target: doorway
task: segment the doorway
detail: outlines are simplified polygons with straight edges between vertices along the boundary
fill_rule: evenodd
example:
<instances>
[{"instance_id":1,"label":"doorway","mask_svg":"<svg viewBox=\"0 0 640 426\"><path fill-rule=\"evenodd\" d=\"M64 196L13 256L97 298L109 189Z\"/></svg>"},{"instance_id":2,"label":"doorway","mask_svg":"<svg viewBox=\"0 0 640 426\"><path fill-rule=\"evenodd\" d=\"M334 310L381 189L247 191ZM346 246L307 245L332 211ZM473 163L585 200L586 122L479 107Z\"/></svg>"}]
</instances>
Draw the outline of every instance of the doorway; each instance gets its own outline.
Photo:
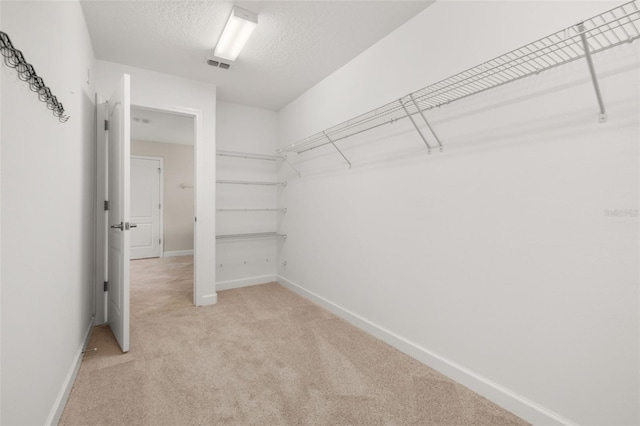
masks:
<instances>
[{"instance_id":1,"label":"doorway","mask_svg":"<svg viewBox=\"0 0 640 426\"><path fill-rule=\"evenodd\" d=\"M95 207L96 241L94 297L94 323L99 324L108 323L112 328L121 329L123 337L121 346L125 352L128 345L130 286L130 208L130 145L131 107L152 112L162 112L169 116L187 117L193 132L193 173L190 180L179 186L181 190L190 190L190 203L194 210L190 220L192 230L193 252L190 270L192 277L188 296L192 305L199 306L213 305L218 301L215 289L215 265L207 260L215 258L215 240L208 237L215 227L215 161L215 113L208 100L186 96L171 91L132 95L129 74L122 74L109 99L96 95L96 150L96 194ZM115 227L122 238L122 250L114 256L110 252L110 242L115 232ZM123 321L118 323L119 314L112 315L110 300L115 298L119 300ZM110 120L116 107L122 112L121 120ZM123 185L110 185L110 176L118 176ZM111 270L111 262L119 262L121 275ZM119 155L111 160L110 149L119 145ZM199 108L178 106L194 102ZM116 134L122 136L116 141L109 140ZM121 187L117 194L110 194L117 187ZM164 257L167 248L166 244L161 252ZM176 126L169 125L167 132ZM123 209L117 208L122 203ZM175 103L167 103L166 99Z\"/></svg>"},{"instance_id":2,"label":"doorway","mask_svg":"<svg viewBox=\"0 0 640 426\"><path fill-rule=\"evenodd\" d=\"M162 271L180 266L182 277L176 277L176 283L181 282L180 292L168 293L183 296L185 282L193 282L194 232L194 214L195 164L194 146L195 138L195 122L194 117L164 111L132 106L131 111L131 221L137 226L131 230L130 248L131 270L131 288L134 292L137 286L149 286L148 278L167 275ZM132 313L137 309L132 299ZM193 299L192 291L189 298Z\"/></svg>"}]
</instances>

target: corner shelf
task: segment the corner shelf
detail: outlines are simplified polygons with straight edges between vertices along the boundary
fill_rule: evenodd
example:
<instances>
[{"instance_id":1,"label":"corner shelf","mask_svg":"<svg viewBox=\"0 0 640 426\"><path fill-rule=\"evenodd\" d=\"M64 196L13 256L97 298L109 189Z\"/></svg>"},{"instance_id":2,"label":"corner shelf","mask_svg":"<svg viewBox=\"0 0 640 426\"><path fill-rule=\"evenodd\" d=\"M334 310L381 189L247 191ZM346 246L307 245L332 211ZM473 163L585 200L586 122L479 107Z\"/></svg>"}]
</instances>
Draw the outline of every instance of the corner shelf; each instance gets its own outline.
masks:
<instances>
[{"instance_id":1,"label":"corner shelf","mask_svg":"<svg viewBox=\"0 0 640 426\"><path fill-rule=\"evenodd\" d=\"M444 147L427 120L425 112L503 85L586 57L599 107L599 121L604 122L607 118L591 55L640 38L640 12L635 0L633 0L569 27L425 87L384 105L274 151L278 156L287 153L302 153L331 144L351 167L351 163L335 143L350 137L408 117L429 152L437 146L441 152ZM423 120L433 139L430 143L416 122L416 118Z\"/></svg>"},{"instance_id":2,"label":"corner shelf","mask_svg":"<svg viewBox=\"0 0 640 426\"><path fill-rule=\"evenodd\" d=\"M287 235L274 232L254 232L252 233L244 233L216 235L216 242L240 240L265 239L277 239L279 238L286 239ZM282 156L229 151L217 150L216 155L220 157L232 157L244 159L275 161L283 159ZM285 188L288 182L235 180L217 179L216 184L242 185L275 186L281 185ZM279 212L286 213L286 208L277 208L265 207L263 208L217 208L216 212Z\"/></svg>"}]
</instances>

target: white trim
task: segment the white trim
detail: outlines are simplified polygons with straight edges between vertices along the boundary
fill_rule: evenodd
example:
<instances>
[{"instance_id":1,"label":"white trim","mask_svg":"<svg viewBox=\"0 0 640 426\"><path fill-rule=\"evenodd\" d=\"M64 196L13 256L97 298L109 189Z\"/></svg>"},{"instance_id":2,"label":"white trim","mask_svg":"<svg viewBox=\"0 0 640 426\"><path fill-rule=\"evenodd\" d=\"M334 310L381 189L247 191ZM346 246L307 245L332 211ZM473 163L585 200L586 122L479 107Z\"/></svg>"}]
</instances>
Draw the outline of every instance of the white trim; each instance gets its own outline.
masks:
<instances>
[{"instance_id":1,"label":"white trim","mask_svg":"<svg viewBox=\"0 0 640 426\"><path fill-rule=\"evenodd\" d=\"M258 276L240 279L230 280L218 282L216 284L216 291L226 290L257 285L264 284L276 281L276 275L265 275L261 276Z\"/></svg>"},{"instance_id":2,"label":"white trim","mask_svg":"<svg viewBox=\"0 0 640 426\"><path fill-rule=\"evenodd\" d=\"M217 302L217 293L215 294L201 296L201 304L197 306L202 306L215 305Z\"/></svg>"},{"instance_id":3,"label":"white trim","mask_svg":"<svg viewBox=\"0 0 640 426\"><path fill-rule=\"evenodd\" d=\"M65 379L50 412L45 424L48 425L57 425L65 408L68 398L73 386L82 362L83 357L83 353L89 341L94 324L94 317L93 315L87 329L82 343L78 349Z\"/></svg>"},{"instance_id":4,"label":"white trim","mask_svg":"<svg viewBox=\"0 0 640 426\"><path fill-rule=\"evenodd\" d=\"M438 354L412 342L324 298L277 274L277 280L280 284L309 299L366 332L376 337L397 349L483 396L491 401L533 424L556 425L575 425L575 423L480 375Z\"/></svg>"},{"instance_id":5,"label":"white trim","mask_svg":"<svg viewBox=\"0 0 640 426\"><path fill-rule=\"evenodd\" d=\"M159 181L159 202L160 206L159 219L159 237L160 241L159 246L159 257L163 257L164 249L164 205L165 207L164 198L164 161L163 157L150 156L136 155L129 155L133 159L143 159L148 160L159 161L160 166Z\"/></svg>"},{"instance_id":6,"label":"white trim","mask_svg":"<svg viewBox=\"0 0 640 426\"><path fill-rule=\"evenodd\" d=\"M101 97L97 95L96 102L96 138L95 142L96 152L96 189L96 206L95 225L96 229L95 250L95 267L94 306L95 324L107 323L107 301L106 294L103 289L104 283L108 278L108 258L108 212L104 210L104 202L108 197L108 190L107 171L108 167L107 142L107 133L104 127L104 121L108 114L108 106L106 101Z\"/></svg>"},{"instance_id":7,"label":"white trim","mask_svg":"<svg viewBox=\"0 0 640 426\"><path fill-rule=\"evenodd\" d=\"M176 251L165 251L163 254L164 257L171 257L194 255L194 250L178 250Z\"/></svg>"}]
</instances>

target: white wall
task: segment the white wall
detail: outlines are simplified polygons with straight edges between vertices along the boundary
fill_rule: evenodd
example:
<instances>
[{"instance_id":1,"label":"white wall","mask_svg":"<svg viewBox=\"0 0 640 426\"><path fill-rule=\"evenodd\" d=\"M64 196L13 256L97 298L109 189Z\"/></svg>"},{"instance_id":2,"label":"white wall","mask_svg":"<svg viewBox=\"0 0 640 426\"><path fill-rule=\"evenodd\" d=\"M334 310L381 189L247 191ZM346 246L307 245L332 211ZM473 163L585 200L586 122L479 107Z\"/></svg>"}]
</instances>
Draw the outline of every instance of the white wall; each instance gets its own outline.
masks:
<instances>
[{"instance_id":1,"label":"white wall","mask_svg":"<svg viewBox=\"0 0 640 426\"><path fill-rule=\"evenodd\" d=\"M216 95L216 89L213 85L115 63L97 60L96 84L97 92L107 99L122 73L131 74L131 102L133 106L157 108L162 109L185 108L201 111L202 142L196 145L196 169L197 179L195 191L196 202L195 213L197 220L195 232L196 291L194 297L196 305L208 305L216 302L215 283L215 199Z\"/></svg>"},{"instance_id":2,"label":"white wall","mask_svg":"<svg viewBox=\"0 0 640 426\"><path fill-rule=\"evenodd\" d=\"M2 301L2 243L1 245L2 237L1 225L0 227L0 378L2 375L2 370L3 366L2 359L2 317L1 313ZM2 121L3 117L2 112L2 102L0 102L0 206L2 205L2 176L1 169L2 155L1 157L2 147L1 139L2 131ZM3 393L1 380L0 382L0 422L2 418L2 395ZM0 100L2 97L2 81L3 79L0 75ZM0 1L0 24L2 21L2 4ZM2 210L0 207L0 224L1 224Z\"/></svg>"},{"instance_id":3,"label":"white wall","mask_svg":"<svg viewBox=\"0 0 640 426\"><path fill-rule=\"evenodd\" d=\"M221 150L272 155L277 147L277 114L271 111L219 101L217 113L217 147ZM239 241L222 241L217 244L216 262L217 272L217 286L219 290L269 282L275 280L276 266L276 250L281 241L273 239L254 239ZM277 208L277 198L280 187L269 186L231 185L218 184L217 188L216 203L218 208ZM223 211L217 213L216 234L231 234L276 231L278 221L283 215L279 212L229 212ZM272 161L226 157L217 157L217 178L225 180L276 181L278 172L278 162Z\"/></svg>"},{"instance_id":4,"label":"white wall","mask_svg":"<svg viewBox=\"0 0 640 426\"><path fill-rule=\"evenodd\" d=\"M594 57L610 121L598 124L596 100L584 60L473 97L427 114L446 149L428 156L420 138L407 120L339 143L355 165L350 171L330 146L297 156L303 177L295 180L284 166L280 170L290 182L278 201L289 209L278 230L289 235L279 255L279 280L325 304L390 342L534 423L639 424L639 362L638 227L639 54L637 41ZM285 145L569 25L618 4L583 2L438 2L284 108L279 114L280 144ZM607 217L605 210L632 209L631 217Z\"/></svg>"},{"instance_id":5,"label":"white wall","mask_svg":"<svg viewBox=\"0 0 640 426\"><path fill-rule=\"evenodd\" d=\"M77 362L92 320L94 136L94 91L91 83L87 83L87 71L94 67L94 57L81 9L77 2L3 2L1 26L62 103L71 118L66 124L60 123L24 82L18 80L16 72L2 64L0 71L2 82L1 176L2 282L2 425L43 424L55 420Z\"/></svg>"}]
</instances>

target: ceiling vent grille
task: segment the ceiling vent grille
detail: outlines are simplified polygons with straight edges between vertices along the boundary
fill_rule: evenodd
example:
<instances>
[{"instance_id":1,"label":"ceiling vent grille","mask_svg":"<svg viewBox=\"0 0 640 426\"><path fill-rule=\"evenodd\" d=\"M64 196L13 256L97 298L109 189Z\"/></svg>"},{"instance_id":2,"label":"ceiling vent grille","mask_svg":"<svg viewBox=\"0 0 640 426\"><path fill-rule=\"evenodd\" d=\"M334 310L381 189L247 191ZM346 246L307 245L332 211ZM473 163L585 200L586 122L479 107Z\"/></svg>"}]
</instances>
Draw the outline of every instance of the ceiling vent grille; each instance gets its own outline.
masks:
<instances>
[{"instance_id":1,"label":"ceiling vent grille","mask_svg":"<svg viewBox=\"0 0 640 426\"><path fill-rule=\"evenodd\" d=\"M228 69L230 68L230 64L218 61L212 59L208 59L210 60L207 60L207 64L211 66L217 67L223 69Z\"/></svg>"}]
</instances>

